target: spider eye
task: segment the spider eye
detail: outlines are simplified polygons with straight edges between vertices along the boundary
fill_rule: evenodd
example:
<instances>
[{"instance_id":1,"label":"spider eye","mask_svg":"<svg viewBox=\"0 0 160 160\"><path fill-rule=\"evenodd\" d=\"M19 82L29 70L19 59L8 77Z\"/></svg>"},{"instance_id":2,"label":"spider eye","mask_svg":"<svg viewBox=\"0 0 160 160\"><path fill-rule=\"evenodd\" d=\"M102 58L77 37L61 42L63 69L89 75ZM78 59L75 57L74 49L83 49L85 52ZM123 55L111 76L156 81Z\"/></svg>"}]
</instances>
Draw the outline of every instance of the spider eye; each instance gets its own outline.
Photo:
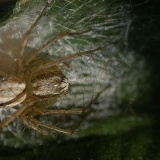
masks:
<instances>
[{"instance_id":1,"label":"spider eye","mask_svg":"<svg viewBox=\"0 0 160 160\"><path fill-rule=\"evenodd\" d=\"M60 86L62 90L63 88L64 93L65 92L68 90L69 86L69 82L67 78L63 78L61 81L61 86Z\"/></svg>"}]
</instances>

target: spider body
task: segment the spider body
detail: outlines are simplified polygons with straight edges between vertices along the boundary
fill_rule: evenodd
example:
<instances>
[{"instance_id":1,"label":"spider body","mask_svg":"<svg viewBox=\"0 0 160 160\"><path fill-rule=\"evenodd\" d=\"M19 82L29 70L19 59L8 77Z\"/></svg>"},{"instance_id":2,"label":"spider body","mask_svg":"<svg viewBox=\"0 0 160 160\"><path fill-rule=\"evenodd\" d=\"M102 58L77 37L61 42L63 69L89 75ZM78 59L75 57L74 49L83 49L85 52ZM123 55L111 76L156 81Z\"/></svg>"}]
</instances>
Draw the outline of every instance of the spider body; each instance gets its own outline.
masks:
<instances>
[{"instance_id":1,"label":"spider body","mask_svg":"<svg viewBox=\"0 0 160 160\"><path fill-rule=\"evenodd\" d=\"M17 116L27 126L41 133L47 135L51 130L56 131L65 134L69 135L73 133L73 129L64 129L53 125L43 124L40 120L36 119L36 116L41 116L46 115L57 114L62 115L81 114L86 110L81 108L67 109L46 109L46 107L54 103L61 96L65 94L68 90L69 86L69 82L59 66L59 64L66 62L87 54L91 54L96 51L101 49L104 47L99 47L95 49L76 53L59 58L53 61L46 60L38 55L39 53L57 40L66 36L74 36L82 34L88 32L89 30L82 31L78 32L66 32L57 34L56 36L48 40L46 43L36 50L33 51L27 48L28 39L33 29L36 25L43 15L48 6L47 2L39 16L24 35L21 40L20 46L18 51L15 55L19 57L15 60L8 56L8 62L10 62L12 67L9 68L13 71L11 73L6 71L4 67L6 63L5 58L4 61L5 61L4 66L1 63L0 72L0 107L5 109L21 104L17 111L13 113L7 118L3 120L0 124L0 128L4 127L14 120ZM86 108L90 106L99 96L101 91L89 104Z\"/></svg>"},{"instance_id":2,"label":"spider body","mask_svg":"<svg viewBox=\"0 0 160 160\"><path fill-rule=\"evenodd\" d=\"M40 72L36 73L31 71L39 66L32 66L32 62L31 65L28 69L25 65L23 68L23 74L21 74L21 71L17 72L17 78L15 79L15 75L12 77L6 78L8 77L1 76L0 79L1 84L0 87L0 107L8 109L8 108L13 107L19 104L22 104L21 110L17 109L16 116L19 116L23 123L30 127L39 131L44 134L47 134L47 132L40 129L39 129L37 124L35 125L35 120L32 122L33 117L40 114L46 114L44 113L40 113L44 111L44 106L47 106L54 103L59 97L68 91L69 85L68 79L65 76L59 67L55 65L45 70L42 69ZM15 119L15 115L10 115L12 116L7 118L7 119L0 123L0 127L2 127L8 124L14 117ZM70 133L63 130L60 132L68 134ZM48 113L51 114L53 113Z\"/></svg>"}]
</instances>

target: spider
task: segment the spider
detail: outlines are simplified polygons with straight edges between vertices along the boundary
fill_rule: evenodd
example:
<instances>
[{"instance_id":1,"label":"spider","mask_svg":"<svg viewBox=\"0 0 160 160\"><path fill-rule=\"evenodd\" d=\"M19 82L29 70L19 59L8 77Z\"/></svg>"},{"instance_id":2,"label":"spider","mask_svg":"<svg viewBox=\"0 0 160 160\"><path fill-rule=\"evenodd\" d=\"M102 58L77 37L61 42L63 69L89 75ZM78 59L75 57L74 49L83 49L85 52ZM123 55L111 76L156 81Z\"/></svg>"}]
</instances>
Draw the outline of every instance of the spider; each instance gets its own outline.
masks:
<instances>
[{"instance_id":1,"label":"spider","mask_svg":"<svg viewBox=\"0 0 160 160\"><path fill-rule=\"evenodd\" d=\"M69 135L75 131L72 129L64 129L55 125L49 125L40 121L35 117L39 116L50 115L54 114L63 115L80 114L84 113L99 96L102 92L98 93L95 98L91 100L91 101L87 106L83 108L65 109L51 109L45 107L52 104L58 100L58 98L65 94L69 88L69 81L64 74L61 69L60 64L74 59L87 54L91 54L103 48L104 47L99 47L94 49L76 53L52 60L46 60L41 56L37 55L49 46L49 45L66 36L75 36L83 34L90 30L86 30L78 32L65 32L57 34L56 36L50 39L44 44L39 48L31 52L27 56L27 61L25 57L26 53L28 41L33 29L34 29L39 21L42 17L49 4L48 1L34 22L30 27L25 33L20 44L20 48L19 53L20 58L16 61L15 70L14 74L10 75L1 70L0 73L0 107L6 109L22 104L17 110L4 120L0 124L0 128L5 127L17 117L21 120L23 124L45 135L47 135L50 131L54 131Z\"/></svg>"}]
</instances>

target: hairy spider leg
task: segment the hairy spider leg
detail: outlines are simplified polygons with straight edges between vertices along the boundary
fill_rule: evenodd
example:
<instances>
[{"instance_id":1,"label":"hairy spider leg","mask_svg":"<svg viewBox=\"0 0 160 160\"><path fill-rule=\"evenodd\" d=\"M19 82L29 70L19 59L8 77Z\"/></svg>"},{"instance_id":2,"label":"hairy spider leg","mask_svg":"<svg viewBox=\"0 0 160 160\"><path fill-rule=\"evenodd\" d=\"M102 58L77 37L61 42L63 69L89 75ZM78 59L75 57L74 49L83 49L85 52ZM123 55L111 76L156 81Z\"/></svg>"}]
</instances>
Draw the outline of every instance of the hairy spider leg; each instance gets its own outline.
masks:
<instances>
[{"instance_id":1,"label":"hairy spider leg","mask_svg":"<svg viewBox=\"0 0 160 160\"><path fill-rule=\"evenodd\" d=\"M41 11L39 15L35 21L31 26L29 29L24 35L23 39L20 53L20 57L22 57L24 53L26 45L27 45L29 37L33 29L36 25L38 22L42 17L49 4L47 1L46 4L42 11ZM22 62L20 60L19 64L21 68L22 63L21 65Z\"/></svg>"},{"instance_id":2,"label":"hairy spider leg","mask_svg":"<svg viewBox=\"0 0 160 160\"><path fill-rule=\"evenodd\" d=\"M34 108L29 108L31 109L29 113L28 114L28 110L26 110L27 112L27 114L25 114L25 110L20 116L20 118L25 125L45 135L48 135L48 133L46 129L51 130L52 130L65 134L70 135L74 132L71 130L67 129L63 129L59 127L55 126L48 125L41 122L35 118L34 117L38 115L42 115L59 114L69 115L72 114L81 114L85 111L82 109L54 109L50 110L42 108L32 107Z\"/></svg>"},{"instance_id":3,"label":"hairy spider leg","mask_svg":"<svg viewBox=\"0 0 160 160\"><path fill-rule=\"evenodd\" d=\"M41 107L35 107L31 109L31 113L29 113L33 116L39 115L43 115L58 114L67 114L65 115L74 114L80 114L84 112L84 110L82 109L77 108L71 109L51 109L53 110L43 108Z\"/></svg>"},{"instance_id":4,"label":"hairy spider leg","mask_svg":"<svg viewBox=\"0 0 160 160\"><path fill-rule=\"evenodd\" d=\"M83 112L86 112L84 113L86 114L82 115L82 119L73 127L72 128L72 132L75 132L85 120L90 113L94 111L94 109L95 108L91 107L93 103L94 104L96 102L101 95L102 94L106 91L105 90L109 88L111 86L109 84L107 85L99 92L98 92L94 98L92 96L92 98L88 104L82 108Z\"/></svg>"},{"instance_id":5,"label":"hairy spider leg","mask_svg":"<svg viewBox=\"0 0 160 160\"><path fill-rule=\"evenodd\" d=\"M81 52L79 52L72 54L59 58L54 61L50 61L43 64L44 65L39 65L39 67L32 70L32 74L36 73L37 72L43 70L41 69L45 70L44 69L52 67L58 65L58 64L66 62L79 57L84 55L88 55L92 54L97 51L100 50L101 50L107 46L108 45L103 45L105 46L101 46L94 49Z\"/></svg>"},{"instance_id":6,"label":"hairy spider leg","mask_svg":"<svg viewBox=\"0 0 160 160\"><path fill-rule=\"evenodd\" d=\"M3 122L0 122L0 128L2 128L9 124L11 122L17 117L21 114L22 114L22 112L29 106L25 105L23 106L18 109L18 110L13 113L8 117L5 119L1 121Z\"/></svg>"},{"instance_id":7,"label":"hairy spider leg","mask_svg":"<svg viewBox=\"0 0 160 160\"><path fill-rule=\"evenodd\" d=\"M88 32L92 30L91 28L83 31L75 32L65 32L57 34L57 35L49 40L43 45L38 49L36 51L32 52L30 58L27 60L26 64L30 64L28 63L33 60L35 58L36 54L41 52L43 50L47 48L50 44L55 42L60 39L67 36L71 36L80 35ZM33 29L36 25L38 22L42 17L49 4L48 1L45 6L35 21L31 26L28 31L24 34L23 40L20 53L20 57L22 57L24 53L26 45L27 45L29 37ZM19 65L21 69L22 64L20 63L22 63L20 60Z\"/></svg>"},{"instance_id":8,"label":"hairy spider leg","mask_svg":"<svg viewBox=\"0 0 160 160\"><path fill-rule=\"evenodd\" d=\"M33 107L34 105L34 103L29 104L21 107L7 118L0 123L0 128L2 128L9 124L11 122L17 117L20 117L23 123L41 133L45 135L49 134L48 133L47 131L43 129L44 128L51 130L53 130L64 134L71 135L80 125L84 120L85 117L90 113L86 111L86 110L91 107L92 104L96 102L100 95L109 87L111 86L107 85L105 88L98 93L96 94L95 98L92 99L86 106L81 109L69 109L67 110L63 109L49 110L38 108L39 109ZM74 129L70 130L64 129L58 128L60 127L46 125L34 118L34 116L39 115L59 114L80 114L84 112L84 111L87 113L83 119L78 123ZM28 114L26 116L25 112L25 110ZM27 111L30 110L29 112ZM42 126L43 128L41 128Z\"/></svg>"},{"instance_id":9,"label":"hairy spider leg","mask_svg":"<svg viewBox=\"0 0 160 160\"><path fill-rule=\"evenodd\" d=\"M26 64L30 64L28 63L33 60L36 56L36 55L45 49L51 44L55 42L64 37L69 36L74 36L83 34L88 32L92 30L90 29L86 29L88 30L85 30L77 32L63 32L58 34L54 37L50 39L43 45L35 51L31 53L31 55L29 59L28 59Z\"/></svg>"},{"instance_id":10,"label":"hairy spider leg","mask_svg":"<svg viewBox=\"0 0 160 160\"><path fill-rule=\"evenodd\" d=\"M17 117L21 114L24 115L26 115L22 113L26 111L25 110L27 111L28 110L27 108L31 109L33 113L31 114L33 114L32 117L35 116L34 114L36 113L37 116L37 112L38 113L42 115L55 114L80 114L84 111L81 109L76 109L66 110L62 109L58 110L51 110L49 111L44 109L38 108L35 109L30 106L32 105L27 106L29 105L25 105L21 107L18 110L13 113L7 118L3 120L0 124L0 128L2 128L9 124L11 122Z\"/></svg>"},{"instance_id":11,"label":"hairy spider leg","mask_svg":"<svg viewBox=\"0 0 160 160\"><path fill-rule=\"evenodd\" d=\"M67 135L71 135L72 133L73 132L67 129L63 129L56 126L52 126L44 124L38 120L34 118L31 116L26 116L22 114L20 117L20 118L26 126L27 126L39 132L44 135L48 135L49 131L47 131L47 129L50 130L54 130L54 131L62 133Z\"/></svg>"},{"instance_id":12,"label":"hairy spider leg","mask_svg":"<svg viewBox=\"0 0 160 160\"><path fill-rule=\"evenodd\" d=\"M111 86L107 85L101 91L97 93L95 97L91 99L91 100L86 106L82 108L72 109L52 109L36 108L36 107L31 109L31 110L28 114L28 111L26 116L25 113L20 116L21 120L29 127L36 130L37 131L45 135L48 135L49 131L46 130L51 130L59 132L65 134L70 135L74 133L79 127L83 122L88 115L93 109L91 109L92 104L94 104L100 96L106 89L110 87ZM83 117L82 120L77 123L76 126L72 127L72 129L63 129L56 126L53 126L45 124L34 118L35 116L40 115L38 116L42 115L59 114L69 115L72 114L81 114L85 112L86 113Z\"/></svg>"}]
</instances>

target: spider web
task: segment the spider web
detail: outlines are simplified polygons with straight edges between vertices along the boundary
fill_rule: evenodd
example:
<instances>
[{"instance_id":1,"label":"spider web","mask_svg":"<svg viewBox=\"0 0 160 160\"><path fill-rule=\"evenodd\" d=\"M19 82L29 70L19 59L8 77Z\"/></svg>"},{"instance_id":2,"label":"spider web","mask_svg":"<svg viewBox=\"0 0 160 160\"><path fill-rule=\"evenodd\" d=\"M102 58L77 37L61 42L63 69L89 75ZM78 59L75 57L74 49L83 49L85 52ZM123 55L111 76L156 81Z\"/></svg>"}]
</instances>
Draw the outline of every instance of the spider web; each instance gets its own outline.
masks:
<instances>
[{"instance_id":1,"label":"spider web","mask_svg":"<svg viewBox=\"0 0 160 160\"><path fill-rule=\"evenodd\" d=\"M83 35L72 37L66 37L51 45L42 53L42 55L54 60L59 57L91 49L106 44L110 47L97 52L91 56L83 56L66 63L63 67L65 75L68 77L71 85L71 91L52 106L55 107L61 107L65 108L72 107L79 107L84 106L101 90L107 85L110 86L102 95L98 100L96 104L92 104L96 111L88 117L89 120L94 119L105 118L110 115L119 112L117 105L124 101L127 101L130 108L139 95L138 86L139 81L142 85L147 73L144 69L144 60L136 57L132 51L126 51L120 48L127 42L127 25L129 21L128 12L129 5L120 5L115 1L77 0L52 0L46 13L40 21L32 33L27 47L34 49L40 47L48 39L61 32L73 32L90 28L92 28L91 31ZM6 25L1 27L0 33L5 35L10 41L19 41L24 33L33 22L38 14L42 9L46 2L39 0L33 0L31 1L27 1L19 7L18 4L16 7L12 16L6 23ZM16 121L12 127L12 125L8 127L9 133L18 137L21 133L23 126L19 125ZM2 142L6 145L12 145L11 140L1 132ZM14 54L12 48L16 48L10 42L10 47L5 50L5 54ZM21 144L32 143L24 139L28 136L23 136L21 141L16 142ZM2 38L0 42L2 46L5 43ZM29 134L34 140L34 136L33 132ZM13 28L13 32L7 32L12 28ZM13 145L18 145L13 140ZM37 140L38 144L41 141ZM7 128L3 131L6 132ZM41 136L38 138L41 140Z\"/></svg>"}]
</instances>

